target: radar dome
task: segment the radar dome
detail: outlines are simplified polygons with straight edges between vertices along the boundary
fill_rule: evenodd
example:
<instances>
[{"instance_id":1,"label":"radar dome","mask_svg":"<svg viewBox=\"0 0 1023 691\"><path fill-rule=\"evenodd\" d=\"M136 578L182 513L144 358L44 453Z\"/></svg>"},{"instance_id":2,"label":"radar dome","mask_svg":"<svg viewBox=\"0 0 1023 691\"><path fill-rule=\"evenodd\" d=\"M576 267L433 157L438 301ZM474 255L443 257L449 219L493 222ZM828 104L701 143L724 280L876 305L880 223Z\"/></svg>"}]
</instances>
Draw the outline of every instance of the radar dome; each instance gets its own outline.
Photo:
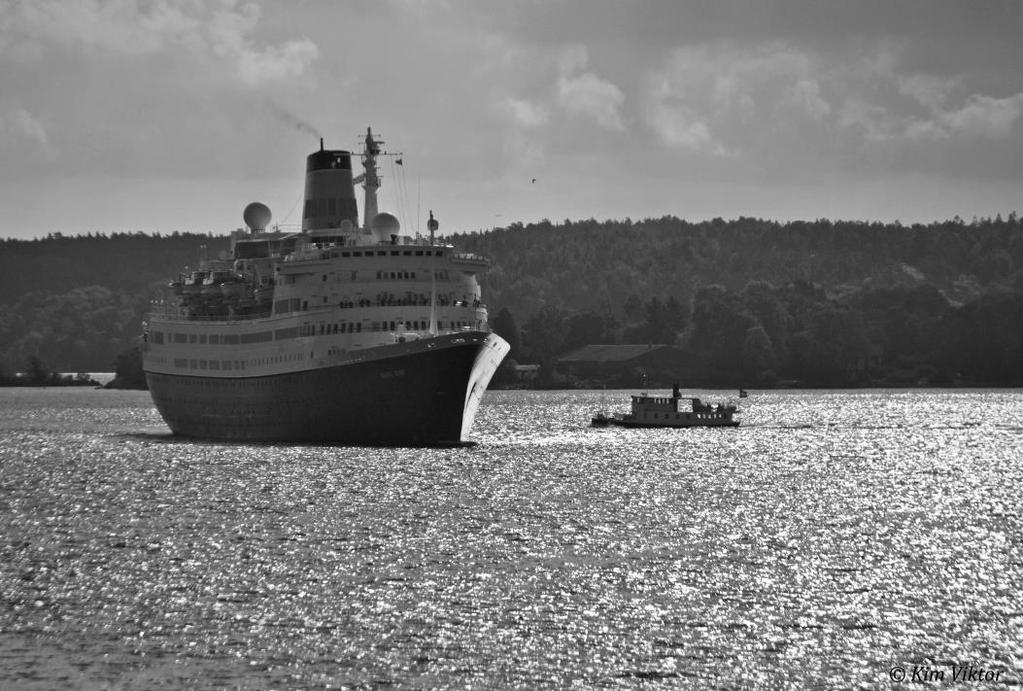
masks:
<instances>
[{"instance_id":1,"label":"radar dome","mask_svg":"<svg viewBox=\"0 0 1023 691\"><path fill-rule=\"evenodd\" d=\"M246 206L243 212L243 219L252 232L260 232L265 230L272 217L271 211L265 204L258 202L253 202Z\"/></svg>"},{"instance_id":2,"label":"radar dome","mask_svg":"<svg viewBox=\"0 0 1023 691\"><path fill-rule=\"evenodd\" d=\"M393 236L397 236L400 232L400 221L393 215L386 212L381 212L374 216L371 221L370 226L374 234L381 240L388 240Z\"/></svg>"}]
</instances>

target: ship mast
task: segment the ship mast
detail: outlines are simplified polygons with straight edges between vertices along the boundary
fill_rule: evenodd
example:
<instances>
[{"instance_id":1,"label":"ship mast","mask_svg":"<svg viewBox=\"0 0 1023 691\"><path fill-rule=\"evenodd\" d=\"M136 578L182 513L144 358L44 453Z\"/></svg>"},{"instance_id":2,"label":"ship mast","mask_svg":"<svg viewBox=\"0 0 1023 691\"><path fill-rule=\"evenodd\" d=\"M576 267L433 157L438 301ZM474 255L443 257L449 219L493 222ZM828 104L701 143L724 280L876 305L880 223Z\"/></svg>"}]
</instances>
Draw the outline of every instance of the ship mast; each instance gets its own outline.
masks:
<instances>
[{"instance_id":1,"label":"ship mast","mask_svg":"<svg viewBox=\"0 0 1023 691\"><path fill-rule=\"evenodd\" d=\"M436 251L431 251L430 256L431 292L430 299L429 336L437 336L436 305L436 281L435 258ZM435 244L435 234L439 227L438 221L434 217L433 212L431 209L428 224L428 229L430 233L430 243L431 249Z\"/></svg>"},{"instance_id":2,"label":"ship mast","mask_svg":"<svg viewBox=\"0 0 1023 691\"><path fill-rule=\"evenodd\" d=\"M384 143L374 139L369 126L364 141L364 148L362 156L362 162L365 173L357 178L356 182L362 182L365 191L364 212L364 227L369 229L372 219L378 214L377 197L377 191L380 186L380 181L377 172L376 158L381 152L380 146Z\"/></svg>"}]
</instances>

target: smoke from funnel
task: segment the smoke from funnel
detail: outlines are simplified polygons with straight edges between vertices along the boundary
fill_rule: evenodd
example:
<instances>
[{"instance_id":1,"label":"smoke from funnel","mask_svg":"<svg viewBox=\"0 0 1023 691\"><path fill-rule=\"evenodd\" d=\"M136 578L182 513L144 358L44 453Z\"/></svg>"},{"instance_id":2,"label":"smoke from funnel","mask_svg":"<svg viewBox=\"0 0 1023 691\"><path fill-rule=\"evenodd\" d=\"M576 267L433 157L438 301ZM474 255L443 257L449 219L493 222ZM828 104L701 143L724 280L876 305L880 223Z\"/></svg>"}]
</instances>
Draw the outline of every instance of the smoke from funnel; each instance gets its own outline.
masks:
<instances>
[{"instance_id":1,"label":"smoke from funnel","mask_svg":"<svg viewBox=\"0 0 1023 691\"><path fill-rule=\"evenodd\" d=\"M284 124L297 130L302 133L311 135L317 138L321 136L318 130L314 127L296 116L279 104L273 101L267 100L267 106L276 118Z\"/></svg>"}]
</instances>

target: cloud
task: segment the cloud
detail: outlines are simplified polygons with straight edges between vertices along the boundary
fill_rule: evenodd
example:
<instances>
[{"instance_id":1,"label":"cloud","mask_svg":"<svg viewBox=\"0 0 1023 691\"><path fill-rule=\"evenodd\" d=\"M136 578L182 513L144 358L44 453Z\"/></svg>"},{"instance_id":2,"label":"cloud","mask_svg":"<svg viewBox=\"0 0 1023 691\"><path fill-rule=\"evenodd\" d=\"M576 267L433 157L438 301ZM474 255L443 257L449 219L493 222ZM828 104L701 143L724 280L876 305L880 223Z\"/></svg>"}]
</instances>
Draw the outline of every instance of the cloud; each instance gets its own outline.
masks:
<instances>
[{"instance_id":1,"label":"cloud","mask_svg":"<svg viewBox=\"0 0 1023 691\"><path fill-rule=\"evenodd\" d=\"M549 120L549 112L546 106L528 100L509 97L501 101L499 107L511 120L515 126L525 128L535 128L546 124Z\"/></svg>"},{"instance_id":2,"label":"cloud","mask_svg":"<svg viewBox=\"0 0 1023 691\"><path fill-rule=\"evenodd\" d=\"M1023 115L1023 92L1004 98L997 98L976 94L969 96L959 108L934 108L928 118L911 120L901 130L888 138L903 136L911 140L931 142L974 139L1005 140L1012 137L1016 124Z\"/></svg>"},{"instance_id":3,"label":"cloud","mask_svg":"<svg viewBox=\"0 0 1023 691\"><path fill-rule=\"evenodd\" d=\"M25 142L45 148L49 146L49 138L45 128L33 115L23 108L16 108L4 113L0 113L0 143L15 145Z\"/></svg>"},{"instance_id":4,"label":"cloud","mask_svg":"<svg viewBox=\"0 0 1023 691\"><path fill-rule=\"evenodd\" d=\"M236 55L238 73L244 83L251 86L257 86L264 82L285 80L303 75L307 69L318 57L318 48L308 39L298 41L290 41L278 46L269 46L260 51L244 48Z\"/></svg>"},{"instance_id":5,"label":"cloud","mask_svg":"<svg viewBox=\"0 0 1023 691\"><path fill-rule=\"evenodd\" d=\"M649 116L652 124L665 143L674 147L694 151L703 151L718 155L725 155L726 151L712 136L708 125L683 108L669 106L662 104L655 107Z\"/></svg>"},{"instance_id":6,"label":"cloud","mask_svg":"<svg viewBox=\"0 0 1023 691\"><path fill-rule=\"evenodd\" d=\"M160 54L177 55L181 53L209 62L226 64L237 79L247 86L294 78L306 73L319 56L318 47L308 38L287 41L277 45L259 45L251 37L260 20L260 8L252 3L240 3L235 0L150 0L32 0L5 7L0 49L19 60L38 59L50 50L58 49L76 53L82 51L135 57Z\"/></svg>"},{"instance_id":7,"label":"cloud","mask_svg":"<svg viewBox=\"0 0 1023 691\"><path fill-rule=\"evenodd\" d=\"M818 120L823 119L831 113L832 108L828 101L822 97L819 83L814 79L800 79L793 85L784 90L784 101L807 115L813 119Z\"/></svg>"},{"instance_id":8,"label":"cloud","mask_svg":"<svg viewBox=\"0 0 1023 691\"><path fill-rule=\"evenodd\" d=\"M1015 125L1023 112L1023 92L1001 99L975 94L970 96L962 107L956 110L942 112L937 115L938 123L952 136L958 135L999 139L1008 138L1012 133Z\"/></svg>"},{"instance_id":9,"label":"cloud","mask_svg":"<svg viewBox=\"0 0 1023 691\"><path fill-rule=\"evenodd\" d=\"M850 93L846 98L839 109L836 121L839 131L845 134L856 137L865 142L881 142L890 140L897 136L903 126L900 120L886 108L863 99Z\"/></svg>"},{"instance_id":10,"label":"cloud","mask_svg":"<svg viewBox=\"0 0 1023 691\"><path fill-rule=\"evenodd\" d=\"M899 92L910 97L922 105L934 110L943 108L948 99L950 94L957 84L957 80L948 78L941 78L931 75L920 74L902 75L890 73L883 75L896 82Z\"/></svg>"},{"instance_id":11,"label":"cloud","mask_svg":"<svg viewBox=\"0 0 1023 691\"><path fill-rule=\"evenodd\" d=\"M824 51L777 41L747 44L723 41L678 47L663 63L647 74L643 113L646 124L667 147L688 153L728 159L770 171L799 159L802 170L836 167L926 169L939 160L951 170L974 170L980 161L991 157L991 148L970 145L982 141L1017 145L1023 138L1023 92L999 97L968 89L963 75L925 73L910 66L927 64L913 58L914 45L882 39L852 43Z\"/></svg>"},{"instance_id":12,"label":"cloud","mask_svg":"<svg viewBox=\"0 0 1023 691\"><path fill-rule=\"evenodd\" d=\"M734 156L742 150L759 145L750 137L794 121L794 116L806 120L824 120L834 109L825 96L811 55L780 42L771 42L750 46L739 46L726 42L678 47L663 65L653 70L647 78L645 114L646 122L665 144L688 151L720 156Z\"/></svg>"},{"instance_id":13,"label":"cloud","mask_svg":"<svg viewBox=\"0 0 1023 691\"><path fill-rule=\"evenodd\" d=\"M613 83L599 77L592 71L581 72L586 68L588 61L588 51L582 46L572 46L564 51L559 59L560 73L557 83L556 98L558 105L566 111L590 118L603 128L622 132L625 128L621 113L625 98L623 92Z\"/></svg>"}]
</instances>

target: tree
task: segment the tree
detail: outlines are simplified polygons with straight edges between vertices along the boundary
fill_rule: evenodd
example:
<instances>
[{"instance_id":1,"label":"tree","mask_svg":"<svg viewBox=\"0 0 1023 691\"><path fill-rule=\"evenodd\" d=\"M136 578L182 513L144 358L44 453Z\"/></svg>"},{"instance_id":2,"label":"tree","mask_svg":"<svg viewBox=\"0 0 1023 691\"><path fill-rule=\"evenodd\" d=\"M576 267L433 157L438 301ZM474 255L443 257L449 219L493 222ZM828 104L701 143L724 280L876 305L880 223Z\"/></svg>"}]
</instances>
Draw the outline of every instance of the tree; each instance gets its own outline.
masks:
<instances>
[{"instance_id":1,"label":"tree","mask_svg":"<svg viewBox=\"0 0 1023 691\"><path fill-rule=\"evenodd\" d=\"M606 335L607 325L603 316L587 312L570 316L566 326L565 339L561 348L562 352L567 352L591 344L603 343L608 340Z\"/></svg>"},{"instance_id":2,"label":"tree","mask_svg":"<svg viewBox=\"0 0 1023 691\"><path fill-rule=\"evenodd\" d=\"M694 298L692 320L686 347L695 364L701 368L708 377L732 385L741 384L742 360L748 331L759 324L749 313L738 297L719 285L712 285L700 289Z\"/></svg>"},{"instance_id":3,"label":"tree","mask_svg":"<svg viewBox=\"0 0 1023 691\"><path fill-rule=\"evenodd\" d=\"M142 355L140 347L136 346L118 354L116 359L115 378L108 386L109 388L130 389L149 389L142 366Z\"/></svg>"},{"instance_id":4,"label":"tree","mask_svg":"<svg viewBox=\"0 0 1023 691\"><path fill-rule=\"evenodd\" d=\"M551 369L547 366L552 364L554 359L561 351L565 338L567 320L564 311L552 306L544 306L530 317L523 326L522 333L522 349L527 360L545 365L545 369Z\"/></svg>"},{"instance_id":5,"label":"tree","mask_svg":"<svg viewBox=\"0 0 1023 691\"><path fill-rule=\"evenodd\" d=\"M510 346L509 357L518 357L521 351L521 335L516 322L508 307L503 307L491 321L491 326L494 332L498 334L508 342Z\"/></svg>"},{"instance_id":6,"label":"tree","mask_svg":"<svg viewBox=\"0 0 1023 691\"><path fill-rule=\"evenodd\" d=\"M751 385L756 384L769 383L776 378L775 371L777 361L771 339L762 325L756 324L747 330L742 346L739 368L743 376L743 383Z\"/></svg>"},{"instance_id":7,"label":"tree","mask_svg":"<svg viewBox=\"0 0 1023 691\"><path fill-rule=\"evenodd\" d=\"M53 373L46 368L39 357L34 354L28 357L26 372L26 380L28 384L36 386L42 386L47 384L54 378Z\"/></svg>"}]
</instances>

